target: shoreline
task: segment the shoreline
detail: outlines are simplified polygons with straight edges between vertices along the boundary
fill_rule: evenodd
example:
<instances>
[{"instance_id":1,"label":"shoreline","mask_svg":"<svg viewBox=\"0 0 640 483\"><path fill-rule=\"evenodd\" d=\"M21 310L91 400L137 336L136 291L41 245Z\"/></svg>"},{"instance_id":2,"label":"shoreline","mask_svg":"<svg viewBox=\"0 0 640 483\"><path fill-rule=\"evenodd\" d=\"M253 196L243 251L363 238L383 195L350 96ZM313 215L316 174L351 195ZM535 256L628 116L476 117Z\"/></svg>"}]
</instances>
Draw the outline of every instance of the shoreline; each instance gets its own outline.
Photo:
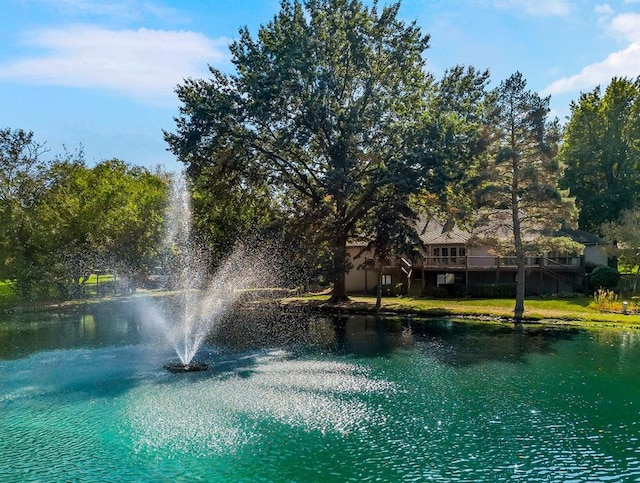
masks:
<instances>
[{"instance_id":1,"label":"shoreline","mask_svg":"<svg viewBox=\"0 0 640 483\"><path fill-rule=\"evenodd\" d=\"M513 323L512 310L514 301L510 299L487 300L483 299L430 299L403 297L388 297L382 299L382 306L379 312L375 310L375 296L352 296L349 301L335 304L328 303L326 294L293 295L289 292L273 290L255 292L254 296L244 297L240 304L256 309L261 306L273 308L275 304L282 310L288 312L296 311L317 313L337 316L346 315L413 316L423 318L435 318L450 317L463 320L490 321L502 323ZM522 324L556 326L578 326L588 328L622 328L640 330L640 314L635 313L627 314L612 312L600 312L587 307L587 298L583 298L580 305L561 299L535 299L525 300L525 316L522 320ZM177 295L177 291L141 290L134 294L123 296L116 296L23 304L0 307L0 313L7 315L46 313L72 313L84 310L89 306L130 304L140 300L155 298L162 299ZM558 308L562 304L569 308Z\"/></svg>"}]
</instances>

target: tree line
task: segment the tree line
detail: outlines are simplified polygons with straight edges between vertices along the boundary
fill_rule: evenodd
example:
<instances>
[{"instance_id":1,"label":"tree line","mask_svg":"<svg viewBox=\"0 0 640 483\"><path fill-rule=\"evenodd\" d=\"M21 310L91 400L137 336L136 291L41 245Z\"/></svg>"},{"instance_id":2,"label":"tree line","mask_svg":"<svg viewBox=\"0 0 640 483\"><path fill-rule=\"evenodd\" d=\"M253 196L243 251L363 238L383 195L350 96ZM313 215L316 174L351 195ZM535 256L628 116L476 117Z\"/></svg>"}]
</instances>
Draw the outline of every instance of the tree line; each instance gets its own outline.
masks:
<instances>
[{"instance_id":1,"label":"tree line","mask_svg":"<svg viewBox=\"0 0 640 483\"><path fill-rule=\"evenodd\" d=\"M9 282L20 296L29 297L55 294L67 297L76 296L91 274L102 271L113 273L117 271L124 278L131 278L147 269L158 255L167 199L167 174L129 165L117 159L103 161L92 167L86 166L81 149L49 159L46 144L37 141L31 131L0 129L0 279Z\"/></svg>"},{"instance_id":2,"label":"tree line","mask_svg":"<svg viewBox=\"0 0 640 483\"><path fill-rule=\"evenodd\" d=\"M492 88L489 72L469 66L452 66L439 79L427 70L429 39L414 22L408 23L398 18L399 4L366 6L358 0L282 1L280 11L253 36L246 27L240 29L238 39L230 45L235 72L229 75L212 68L208 79L187 79L175 89L181 105L174 132L163 133L169 148L184 165L192 190L195 230L206 242L214 260L228 254L238 240L276 238L301 278L323 279L333 285L332 301L345 300L345 273L350 267L346 245L356 237L364 237L380 260L414 246L416 216L426 213L454 222L471 224L479 218L502 218L513 229L509 249L518 262L516 317L523 315L525 257L539 249L574 251L575 246L547 235L565 222L602 235L615 233L616 241L624 241L626 223L640 196L640 79L613 79L603 94L598 87L571 104L571 116L565 127L550 117L549 99L530 90L519 71ZM142 169L126 167L124 172L155 193L147 202L162 207L162 180ZM119 255L115 241L95 252L107 259ZM523 235L534 231L538 234L535 243ZM142 248L135 256L145 260ZM161 210L146 219L156 219Z\"/></svg>"}]
</instances>

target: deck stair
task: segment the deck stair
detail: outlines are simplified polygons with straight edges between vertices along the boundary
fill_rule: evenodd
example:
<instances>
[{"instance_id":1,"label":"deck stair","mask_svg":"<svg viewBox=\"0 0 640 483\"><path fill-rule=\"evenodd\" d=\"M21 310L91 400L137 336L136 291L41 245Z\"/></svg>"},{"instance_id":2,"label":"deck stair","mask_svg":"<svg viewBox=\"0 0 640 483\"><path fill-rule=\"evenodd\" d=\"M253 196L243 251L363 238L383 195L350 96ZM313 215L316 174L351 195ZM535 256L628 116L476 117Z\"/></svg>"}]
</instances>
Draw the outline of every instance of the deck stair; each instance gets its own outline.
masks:
<instances>
[{"instance_id":1,"label":"deck stair","mask_svg":"<svg viewBox=\"0 0 640 483\"><path fill-rule=\"evenodd\" d=\"M413 265L412 261L409 260L404 257L400 257L401 264L401 268L402 272L406 275L407 279L407 289L410 290L411 288L411 284L413 269Z\"/></svg>"},{"instance_id":2,"label":"deck stair","mask_svg":"<svg viewBox=\"0 0 640 483\"><path fill-rule=\"evenodd\" d=\"M575 272L581 276L582 280L581 282L577 282L573 277L566 276L566 266L552 259L545 257L540 257L541 262L540 267L542 272L557 280L562 283L571 287L575 290L586 294L588 290L586 275L584 271L580 272Z\"/></svg>"}]
</instances>

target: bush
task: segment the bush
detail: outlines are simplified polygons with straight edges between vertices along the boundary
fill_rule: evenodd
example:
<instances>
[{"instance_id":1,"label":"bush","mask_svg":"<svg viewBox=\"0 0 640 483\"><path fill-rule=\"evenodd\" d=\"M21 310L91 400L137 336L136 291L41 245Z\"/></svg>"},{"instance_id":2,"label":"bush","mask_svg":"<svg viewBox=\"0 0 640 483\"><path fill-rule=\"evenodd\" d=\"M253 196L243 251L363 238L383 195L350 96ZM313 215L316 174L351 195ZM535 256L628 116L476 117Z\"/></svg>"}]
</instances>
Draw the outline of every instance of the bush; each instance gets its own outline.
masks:
<instances>
[{"instance_id":1,"label":"bush","mask_svg":"<svg viewBox=\"0 0 640 483\"><path fill-rule=\"evenodd\" d=\"M605 266L596 266L590 275L589 279L590 287L593 289L598 289L602 288L607 289L611 289L617 286L620 279L620 274L616 268Z\"/></svg>"},{"instance_id":2,"label":"bush","mask_svg":"<svg viewBox=\"0 0 640 483\"><path fill-rule=\"evenodd\" d=\"M449 296L457 298L463 297L466 295L467 289L466 285L464 284L456 283L458 284L448 285L447 289Z\"/></svg>"},{"instance_id":3,"label":"bush","mask_svg":"<svg viewBox=\"0 0 640 483\"><path fill-rule=\"evenodd\" d=\"M514 298L516 291L515 283L498 283L500 284L480 285L473 285L469 287L469 295L480 298Z\"/></svg>"}]
</instances>

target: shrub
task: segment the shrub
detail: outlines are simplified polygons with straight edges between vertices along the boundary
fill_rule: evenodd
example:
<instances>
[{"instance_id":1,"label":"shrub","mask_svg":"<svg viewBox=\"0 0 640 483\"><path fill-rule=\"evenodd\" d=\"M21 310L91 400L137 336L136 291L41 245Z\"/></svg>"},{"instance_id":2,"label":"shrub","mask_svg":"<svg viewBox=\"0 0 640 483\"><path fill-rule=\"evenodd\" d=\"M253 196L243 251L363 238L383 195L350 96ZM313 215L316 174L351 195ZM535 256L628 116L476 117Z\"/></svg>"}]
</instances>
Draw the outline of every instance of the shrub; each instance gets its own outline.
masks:
<instances>
[{"instance_id":1,"label":"shrub","mask_svg":"<svg viewBox=\"0 0 640 483\"><path fill-rule=\"evenodd\" d=\"M593 289L598 289L602 288L607 289L612 289L616 287L620 279L620 275L617 269L606 266L599 266L594 268L589 278L590 286Z\"/></svg>"},{"instance_id":2,"label":"shrub","mask_svg":"<svg viewBox=\"0 0 640 483\"><path fill-rule=\"evenodd\" d=\"M469 287L469 294L474 297L483 298L514 298L516 290L515 283L496 283L498 284L480 285L474 285Z\"/></svg>"}]
</instances>

